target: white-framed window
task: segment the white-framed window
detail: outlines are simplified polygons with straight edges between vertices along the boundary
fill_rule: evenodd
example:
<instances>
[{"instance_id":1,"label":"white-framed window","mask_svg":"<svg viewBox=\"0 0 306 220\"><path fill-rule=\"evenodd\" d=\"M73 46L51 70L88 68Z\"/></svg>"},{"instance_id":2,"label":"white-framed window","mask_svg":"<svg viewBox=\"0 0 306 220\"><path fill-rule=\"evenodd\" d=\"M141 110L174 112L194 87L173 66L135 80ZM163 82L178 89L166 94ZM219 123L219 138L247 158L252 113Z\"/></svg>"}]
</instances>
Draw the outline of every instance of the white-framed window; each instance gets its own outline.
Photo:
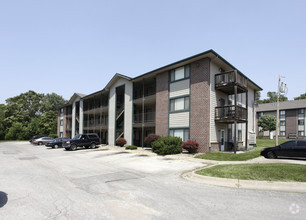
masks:
<instances>
[{"instance_id":1,"label":"white-framed window","mask_svg":"<svg viewBox=\"0 0 306 220\"><path fill-rule=\"evenodd\" d=\"M60 122L60 126L63 126L63 120L61 118Z\"/></svg>"},{"instance_id":2,"label":"white-framed window","mask_svg":"<svg viewBox=\"0 0 306 220\"><path fill-rule=\"evenodd\" d=\"M63 135L63 132L60 132L60 136L62 139Z\"/></svg>"},{"instance_id":3,"label":"white-framed window","mask_svg":"<svg viewBox=\"0 0 306 220\"><path fill-rule=\"evenodd\" d=\"M285 120L281 120L279 125L281 126L285 126L286 125L286 121Z\"/></svg>"},{"instance_id":4,"label":"white-framed window","mask_svg":"<svg viewBox=\"0 0 306 220\"><path fill-rule=\"evenodd\" d=\"M173 99L170 100L170 109L171 113L173 111L182 111L186 110L185 111L189 110L190 106L190 100L189 96L185 96L187 97L184 97Z\"/></svg>"},{"instance_id":5,"label":"white-framed window","mask_svg":"<svg viewBox=\"0 0 306 220\"><path fill-rule=\"evenodd\" d=\"M172 82L183 79L191 77L190 76L190 65L185 65L187 66L180 67L170 71L170 82Z\"/></svg>"},{"instance_id":6,"label":"white-framed window","mask_svg":"<svg viewBox=\"0 0 306 220\"><path fill-rule=\"evenodd\" d=\"M298 136L305 136L305 132L303 131L298 131Z\"/></svg>"},{"instance_id":7,"label":"white-framed window","mask_svg":"<svg viewBox=\"0 0 306 220\"><path fill-rule=\"evenodd\" d=\"M286 113L285 110L281 110L280 112L280 116L285 116Z\"/></svg>"},{"instance_id":8,"label":"white-framed window","mask_svg":"<svg viewBox=\"0 0 306 220\"><path fill-rule=\"evenodd\" d=\"M279 136L285 136L286 134L286 132L284 131L280 131L279 134Z\"/></svg>"},{"instance_id":9,"label":"white-framed window","mask_svg":"<svg viewBox=\"0 0 306 220\"><path fill-rule=\"evenodd\" d=\"M181 141L187 141L189 138L189 128L184 128L186 129L169 129L169 136L179 137L183 140Z\"/></svg>"},{"instance_id":10,"label":"white-framed window","mask_svg":"<svg viewBox=\"0 0 306 220\"><path fill-rule=\"evenodd\" d=\"M64 114L64 108L61 108L60 111L60 115L63 116Z\"/></svg>"},{"instance_id":11,"label":"white-framed window","mask_svg":"<svg viewBox=\"0 0 306 220\"><path fill-rule=\"evenodd\" d=\"M264 114L263 112L259 112L257 113L258 115L258 119L262 117Z\"/></svg>"}]
</instances>

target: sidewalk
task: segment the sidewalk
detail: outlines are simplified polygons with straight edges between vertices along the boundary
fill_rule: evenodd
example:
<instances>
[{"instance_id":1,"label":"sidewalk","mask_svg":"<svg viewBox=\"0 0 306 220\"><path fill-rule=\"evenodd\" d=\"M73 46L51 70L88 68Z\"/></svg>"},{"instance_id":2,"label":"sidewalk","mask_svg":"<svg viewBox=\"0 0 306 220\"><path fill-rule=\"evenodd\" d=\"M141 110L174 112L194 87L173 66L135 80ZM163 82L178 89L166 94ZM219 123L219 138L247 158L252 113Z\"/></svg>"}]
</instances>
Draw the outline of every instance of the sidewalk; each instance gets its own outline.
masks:
<instances>
[{"instance_id":1,"label":"sidewalk","mask_svg":"<svg viewBox=\"0 0 306 220\"><path fill-rule=\"evenodd\" d=\"M181 176L187 180L202 183L220 186L247 189L268 190L288 192L293 192L306 193L306 183L294 182L281 182L259 181L232 179L212 177L195 174L196 171L204 168L217 165L228 164L245 164L268 163L288 163L301 164L306 165L306 160L277 159L267 159L261 156L248 161L218 161L199 159L193 157L195 156L187 153L181 153L181 154L161 156L154 153L148 148L139 148L136 150L127 150L123 147L113 146L108 145L106 146L101 146L100 149L108 149L117 151L121 152L125 151L136 154L152 156L153 157L159 157L170 158L174 160L183 160L193 162L202 163L203 167L196 170L191 171L183 173Z\"/></svg>"}]
</instances>

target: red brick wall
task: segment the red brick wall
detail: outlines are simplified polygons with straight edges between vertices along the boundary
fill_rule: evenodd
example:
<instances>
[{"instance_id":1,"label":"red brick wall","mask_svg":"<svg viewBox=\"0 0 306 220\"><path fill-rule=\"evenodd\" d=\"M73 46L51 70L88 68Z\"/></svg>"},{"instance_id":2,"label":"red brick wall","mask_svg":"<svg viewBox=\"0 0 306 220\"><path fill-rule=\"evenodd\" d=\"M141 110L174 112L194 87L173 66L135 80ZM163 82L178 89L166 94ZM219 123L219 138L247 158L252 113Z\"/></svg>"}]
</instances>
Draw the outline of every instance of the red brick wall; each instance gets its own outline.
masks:
<instances>
[{"instance_id":1,"label":"red brick wall","mask_svg":"<svg viewBox=\"0 0 306 220\"><path fill-rule=\"evenodd\" d=\"M156 76L156 134L157 134L161 136L168 136L168 85L168 72L164 72L159 74Z\"/></svg>"},{"instance_id":2,"label":"red brick wall","mask_svg":"<svg viewBox=\"0 0 306 220\"><path fill-rule=\"evenodd\" d=\"M60 132L60 109L58 110L58 114L57 127L57 135L59 138Z\"/></svg>"},{"instance_id":3,"label":"red brick wall","mask_svg":"<svg viewBox=\"0 0 306 220\"><path fill-rule=\"evenodd\" d=\"M191 63L191 74L190 79L191 87L190 94L191 92L190 99L190 139L195 140L200 144L199 148L199 152L209 152L210 128L210 58L206 58L201 60Z\"/></svg>"}]
</instances>

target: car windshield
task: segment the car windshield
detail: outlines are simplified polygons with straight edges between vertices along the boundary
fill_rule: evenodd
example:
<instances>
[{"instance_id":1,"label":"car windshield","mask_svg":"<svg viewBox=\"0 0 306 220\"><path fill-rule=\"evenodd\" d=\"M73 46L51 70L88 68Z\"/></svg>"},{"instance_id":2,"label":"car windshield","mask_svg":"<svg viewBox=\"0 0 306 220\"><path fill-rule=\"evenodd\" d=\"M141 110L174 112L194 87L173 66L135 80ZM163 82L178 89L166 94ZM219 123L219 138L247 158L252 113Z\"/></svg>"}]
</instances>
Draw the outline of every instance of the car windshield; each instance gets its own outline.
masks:
<instances>
[{"instance_id":1,"label":"car windshield","mask_svg":"<svg viewBox=\"0 0 306 220\"><path fill-rule=\"evenodd\" d=\"M75 140L80 139L81 135L79 134L77 135L72 139Z\"/></svg>"},{"instance_id":2,"label":"car windshield","mask_svg":"<svg viewBox=\"0 0 306 220\"><path fill-rule=\"evenodd\" d=\"M57 142L62 140L60 138L56 138L54 141Z\"/></svg>"}]
</instances>

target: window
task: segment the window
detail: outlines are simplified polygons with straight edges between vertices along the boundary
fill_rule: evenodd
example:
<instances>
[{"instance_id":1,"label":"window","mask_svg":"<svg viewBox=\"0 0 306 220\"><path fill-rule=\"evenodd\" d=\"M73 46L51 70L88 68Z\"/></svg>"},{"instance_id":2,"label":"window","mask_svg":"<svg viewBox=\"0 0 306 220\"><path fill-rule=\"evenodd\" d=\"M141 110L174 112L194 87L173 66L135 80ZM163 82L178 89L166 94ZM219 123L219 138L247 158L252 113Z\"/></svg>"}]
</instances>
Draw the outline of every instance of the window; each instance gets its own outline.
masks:
<instances>
[{"instance_id":1,"label":"window","mask_svg":"<svg viewBox=\"0 0 306 220\"><path fill-rule=\"evenodd\" d=\"M258 119L264 115L264 113L262 112L258 112Z\"/></svg>"},{"instance_id":2,"label":"window","mask_svg":"<svg viewBox=\"0 0 306 220\"><path fill-rule=\"evenodd\" d=\"M240 128L238 131L238 141L242 141L242 130Z\"/></svg>"},{"instance_id":3,"label":"window","mask_svg":"<svg viewBox=\"0 0 306 220\"><path fill-rule=\"evenodd\" d=\"M61 108L60 111L60 115L63 116L64 114L64 108Z\"/></svg>"},{"instance_id":4,"label":"window","mask_svg":"<svg viewBox=\"0 0 306 220\"><path fill-rule=\"evenodd\" d=\"M61 118L60 122L60 126L63 126L63 120Z\"/></svg>"},{"instance_id":5,"label":"window","mask_svg":"<svg viewBox=\"0 0 306 220\"><path fill-rule=\"evenodd\" d=\"M290 141L286 142L282 144L281 145L282 148L285 149L290 149L296 145L296 142L294 141Z\"/></svg>"},{"instance_id":6,"label":"window","mask_svg":"<svg viewBox=\"0 0 306 220\"><path fill-rule=\"evenodd\" d=\"M190 74L190 66L188 65L181 67L170 71L170 81L172 82L186 78L189 78Z\"/></svg>"},{"instance_id":7,"label":"window","mask_svg":"<svg viewBox=\"0 0 306 220\"><path fill-rule=\"evenodd\" d=\"M298 131L298 136L305 136L305 135L304 131Z\"/></svg>"},{"instance_id":8,"label":"window","mask_svg":"<svg viewBox=\"0 0 306 220\"><path fill-rule=\"evenodd\" d=\"M304 125L304 119L299 119L298 121L298 125Z\"/></svg>"},{"instance_id":9,"label":"window","mask_svg":"<svg viewBox=\"0 0 306 220\"><path fill-rule=\"evenodd\" d=\"M286 125L286 121L285 120L281 120L280 122L280 126L285 126Z\"/></svg>"},{"instance_id":10,"label":"window","mask_svg":"<svg viewBox=\"0 0 306 220\"><path fill-rule=\"evenodd\" d=\"M281 110L280 112L280 116L285 116L285 110Z\"/></svg>"},{"instance_id":11,"label":"window","mask_svg":"<svg viewBox=\"0 0 306 220\"><path fill-rule=\"evenodd\" d=\"M171 99L170 102L170 111L178 111L189 110L189 97L181 97L183 98Z\"/></svg>"},{"instance_id":12,"label":"window","mask_svg":"<svg viewBox=\"0 0 306 220\"><path fill-rule=\"evenodd\" d=\"M304 114L304 109L298 109L298 114Z\"/></svg>"},{"instance_id":13,"label":"window","mask_svg":"<svg viewBox=\"0 0 306 220\"><path fill-rule=\"evenodd\" d=\"M169 131L169 135L172 136L178 137L182 138L182 141L187 141L189 138L189 129L170 129Z\"/></svg>"},{"instance_id":14,"label":"window","mask_svg":"<svg viewBox=\"0 0 306 220\"><path fill-rule=\"evenodd\" d=\"M63 132L60 132L60 137L63 137Z\"/></svg>"},{"instance_id":15,"label":"window","mask_svg":"<svg viewBox=\"0 0 306 220\"><path fill-rule=\"evenodd\" d=\"M280 131L279 134L281 136L285 136L286 134L286 132L284 131Z\"/></svg>"}]
</instances>

